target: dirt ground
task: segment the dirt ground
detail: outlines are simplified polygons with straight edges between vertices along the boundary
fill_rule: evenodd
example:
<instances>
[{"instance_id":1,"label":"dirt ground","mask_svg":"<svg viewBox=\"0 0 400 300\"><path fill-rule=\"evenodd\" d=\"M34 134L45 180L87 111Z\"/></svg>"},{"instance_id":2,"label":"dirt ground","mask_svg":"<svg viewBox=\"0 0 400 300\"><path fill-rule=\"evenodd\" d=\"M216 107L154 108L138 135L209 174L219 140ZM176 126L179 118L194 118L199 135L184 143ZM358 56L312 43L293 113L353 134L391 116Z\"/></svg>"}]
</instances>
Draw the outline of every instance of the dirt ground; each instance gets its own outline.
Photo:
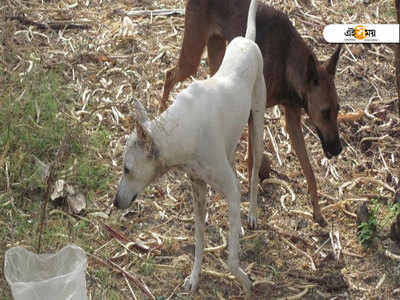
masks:
<instances>
[{"instance_id":1,"label":"dirt ground","mask_svg":"<svg viewBox=\"0 0 400 300\"><path fill-rule=\"evenodd\" d=\"M187 177L181 171L173 170L148 187L129 210L121 212L110 211L121 169L123 147L129 134L134 128L130 113L132 107L128 95L142 102L152 116L157 116L164 78L164 71L176 64L183 35L184 19L179 10L167 15L147 14L139 11L161 9L184 9L184 0L132 0L42 1L6 0L0 3L0 56L1 76L25 76L32 64L39 64L44 70L54 70L63 76L66 88L73 91L66 116L78 122L89 135L100 126L108 131L106 149L91 149L112 176L104 191L81 190L91 195L87 210L81 216L71 213L67 206L55 207L49 203L47 223L49 233L43 243L43 251L55 251L68 243L79 244L88 254L87 285L90 299L147 299L145 293L133 282L112 267L113 263L136 275L157 299L190 299L191 295L180 287L190 273L194 257L194 231L191 188ZM256 230L247 230L248 186L245 157L247 137L244 133L236 155L236 169L241 183L243 235L241 239L241 265L255 283L255 299L400 299L400 266L398 246L389 238L391 220L387 221L396 185L400 177L400 120L395 108L396 94L393 44L372 44L368 45L346 45L341 56L335 81L341 104L341 114L356 112L360 118L339 121L340 133L345 148L339 157L328 160L324 157L321 145L307 117L303 118L303 129L309 155L318 183L322 211L330 225L323 229L311 221L312 208L305 179L284 127L283 108L267 109L265 125L265 151L272 163L272 177L281 180L262 183L259 195L258 226ZM336 47L325 42L321 33L325 25L335 23L396 23L393 1L384 0L364 1L288 0L290 1L264 1L285 12L321 61L328 59ZM218 247L205 255L199 289L193 299L244 299L243 289L227 270L227 251L224 247L228 230L226 201L211 189L209 193L206 247ZM36 227L27 227L24 235L16 235L7 225L19 218L4 210L13 210L6 204L8 192L5 187L0 193L0 208L4 211L0 225L4 234L0 249L1 264L6 249L20 244L34 250ZM370 249L364 249L357 238L356 211L363 202L376 211L378 236ZM8 18L17 16L24 17L39 23L75 24L88 25L89 28L51 29ZM29 211L17 205L29 217L19 217L22 222L37 224L40 211ZM11 294L7 282L0 275L0 299L11 299ZM206 78L208 70L205 55L195 79ZM339 260L335 255L335 233L340 242ZM190 83L192 79L177 86L170 98ZM70 228L79 228L79 234L71 234Z\"/></svg>"}]
</instances>

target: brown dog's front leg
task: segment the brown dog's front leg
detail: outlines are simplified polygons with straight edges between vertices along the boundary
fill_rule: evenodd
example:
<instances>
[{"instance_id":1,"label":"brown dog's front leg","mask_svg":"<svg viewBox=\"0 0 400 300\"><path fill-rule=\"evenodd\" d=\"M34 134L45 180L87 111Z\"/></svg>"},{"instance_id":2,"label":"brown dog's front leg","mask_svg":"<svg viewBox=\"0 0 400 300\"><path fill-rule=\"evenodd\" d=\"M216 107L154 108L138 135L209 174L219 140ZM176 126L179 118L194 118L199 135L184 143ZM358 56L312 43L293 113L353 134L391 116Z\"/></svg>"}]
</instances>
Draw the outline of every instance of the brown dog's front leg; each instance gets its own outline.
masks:
<instances>
[{"instance_id":1,"label":"brown dog's front leg","mask_svg":"<svg viewBox=\"0 0 400 300\"><path fill-rule=\"evenodd\" d=\"M183 41L177 65L166 72L166 77L164 85L163 94L160 104L160 112L161 112L167 109L167 103L170 92L175 85L175 84L184 80L195 73L199 65L203 51L206 45L209 32L208 15L208 1L187 1L185 12L185 25Z\"/></svg>"},{"instance_id":2,"label":"brown dog's front leg","mask_svg":"<svg viewBox=\"0 0 400 300\"><path fill-rule=\"evenodd\" d=\"M312 200L313 210L313 220L321 226L326 226L327 223L322 214L320 208L318 200L316 180L310 163L305 145L304 137L301 128L300 118L301 116L301 109L297 107L285 106L286 127L290 137L292 145L297 155L306 178L308 185L308 191L311 196Z\"/></svg>"}]
</instances>

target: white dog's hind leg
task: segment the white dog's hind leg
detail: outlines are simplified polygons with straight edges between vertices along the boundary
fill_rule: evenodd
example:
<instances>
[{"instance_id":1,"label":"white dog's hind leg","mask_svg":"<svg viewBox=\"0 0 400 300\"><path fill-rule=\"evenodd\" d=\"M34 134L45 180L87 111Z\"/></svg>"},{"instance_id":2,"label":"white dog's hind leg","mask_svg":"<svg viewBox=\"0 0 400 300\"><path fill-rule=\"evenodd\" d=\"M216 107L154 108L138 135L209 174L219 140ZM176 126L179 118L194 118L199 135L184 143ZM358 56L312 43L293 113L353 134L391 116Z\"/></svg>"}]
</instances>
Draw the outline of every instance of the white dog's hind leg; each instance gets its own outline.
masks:
<instances>
[{"instance_id":1,"label":"white dog's hind leg","mask_svg":"<svg viewBox=\"0 0 400 300\"><path fill-rule=\"evenodd\" d=\"M264 112L266 104L266 90L263 76L260 76L256 81L253 94L251 116L249 119L249 126L251 126L251 138L249 139L252 143L251 147L253 159L251 180L250 185L250 206L248 218L249 226L250 228L255 229L257 224L257 195L259 179L259 171L261 164L263 153L263 139L264 117Z\"/></svg>"},{"instance_id":2,"label":"white dog's hind leg","mask_svg":"<svg viewBox=\"0 0 400 300\"><path fill-rule=\"evenodd\" d=\"M205 225L206 203L207 184L202 180L191 178L192 183L193 199L194 210L195 226L195 256L194 265L190 276L185 280L184 287L187 290L191 290L192 293L194 293L198 286L200 274L204 251L204 237Z\"/></svg>"}]
</instances>

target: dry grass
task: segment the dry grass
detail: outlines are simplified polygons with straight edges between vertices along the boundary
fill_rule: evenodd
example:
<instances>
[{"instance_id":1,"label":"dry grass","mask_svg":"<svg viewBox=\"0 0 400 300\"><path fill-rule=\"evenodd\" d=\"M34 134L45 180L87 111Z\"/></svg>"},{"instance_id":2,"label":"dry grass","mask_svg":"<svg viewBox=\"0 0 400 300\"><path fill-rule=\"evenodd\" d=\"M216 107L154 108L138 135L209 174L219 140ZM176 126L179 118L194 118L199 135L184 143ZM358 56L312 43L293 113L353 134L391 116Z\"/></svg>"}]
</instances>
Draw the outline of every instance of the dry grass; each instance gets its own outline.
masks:
<instances>
[{"instance_id":1,"label":"dry grass","mask_svg":"<svg viewBox=\"0 0 400 300\"><path fill-rule=\"evenodd\" d=\"M71 214L65 206L49 206L46 233L42 242L44 251L55 251L67 243L75 243L103 261L109 259L141 278L158 299L185 299L191 297L179 287L192 268L194 245L190 184L182 172L172 171L148 188L127 213L109 213L121 166L123 146L133 124L129 114L132 105L126 100L130 93L144 104L150 113L155 117L162 90L165 70L176 63L182 39L184 21L181 15L157 16L131 16L124 20L123 12L146 9L184 8L183 0L153 1L151 6L144 1L41 1L7 0L0 5L0 100L3 105L7 96L23 97L24 86L16 83L29 75L30 65L40 66L44 73L54 70L63 80L62 87L70 91L57 117L79 127L79 131L87 138L101 131L105 134L100 147L92 144L84 150L106 168L108 176L101 187L79 181L80 187L90 199L86 213L81 216ZM279 165L271 143L266 141L265 148L271 158L273 169L286 176L285 182L294 190L297 200L291 201L287 190L277 185L264 185L259 197L259 228L255 231L246 230L242 239L241 264L256 282L258 299L285 297L304 294L305 299L345 298L392 299L399 297L400 266L398 261L387 258L379 248L364 252L356 237L355 212L360 202L376 199L382 203L379 216L381 246L394 252L397 247L386 237L390 225L383 222L388 211L386 201L393 198L393 190L399 178L400 121L394 112L395 89L393 45L347 45L339 64L336 82L343 112L364 112L358 121L340 121L340 133L346 147L340 157L329 161L324 158L319 141L311 131L312 127L305 118L303 127L312 165L318 181L324 215L339 234L342 250L340 262L335 261L329 235L331 228L323 229L312 223L308 216L311 211L306 182L283 127L280 109L269 110L266 124L276 140L283 165ZM291 1L268 1L286 13L322 61L328 58L335 48L323 41L322 32L324 26L331 23L395 23L395 14L392 1L378 0L365 7L361 1L333 1L334 7L327 0ZM0 168L13 182L0 187L0 205L1 209L0 254L16 244L34 248L40 200L44 191L25 187L22 179L6 170L6 163L11 156L7 149L0 149ZM231 278L225 265L227 252L223 249L208 253L205 257L199 290L194 299L243 299L243 294L239 283ZM90 256L86 279L91 299L128 299L134 293L138 299L145 299L143 291L97 259ZM227 234L226 201L210 191L207 237L207 247L214 247L223 244L223 235ZM89 30L71 29L58 31L23 25L19 21L5 19L23 13L32 20L43 23L57 21L91 25ZM246 144L243 138L237 152L237 171L242 184L242 220L246 225L248 188L244 158ZM11 297L6 281L0 276L0 298L7 299ZM139 247L117 238L104 223L121 233L132 243L140 239ZM73 182L76 165L70 162L68 170L58 170ZM195 78L204 78L207 73L207 60L202 60L201 67ZM105 176L92 171L90 163L87 176ZM281 206L280 198L285 196L287 211ZM36 85L42 79L33 77L31 84ZM55 153L47 156L49 162ZM10 201L17 198L14 207Z\"/></svg>"}]
</instances>

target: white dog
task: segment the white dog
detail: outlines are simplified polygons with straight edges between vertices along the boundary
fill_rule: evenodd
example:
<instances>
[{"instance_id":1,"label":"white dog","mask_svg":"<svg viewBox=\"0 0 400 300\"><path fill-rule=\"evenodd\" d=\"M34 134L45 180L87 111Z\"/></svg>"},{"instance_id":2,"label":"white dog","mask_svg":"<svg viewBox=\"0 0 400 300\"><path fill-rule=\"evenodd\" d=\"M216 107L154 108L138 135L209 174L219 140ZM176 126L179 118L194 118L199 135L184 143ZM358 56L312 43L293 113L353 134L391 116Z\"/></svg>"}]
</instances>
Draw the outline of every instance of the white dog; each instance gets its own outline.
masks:
<instances>
[{"instance_id":1,"label":"white dog","mask_svg":"<svg viewBox=\"0 0 400 300\"><path fill-rule=\"evenodd\" d=\"M145 187L170 168L177 167L186 171L192 182L195 223L195 257L194 266L189 279L185 283L185 287L194 292L198 285L203 256L207 184L211 185L214 189L224 194L228 202L229 210L229 266L232 273L241 283L248 293L251 289L251 283L247 275L239 266L239 235L241 227L240 210L240 188L232 166L235 150L247 121L250 119L252 148L254 158L250 191L251 203L249 216L255 219L258 176L263 150L263 116L266 104L266 89L263 74L263 59L260 51L255 42L255 27L256 1L252 0L250 5L246 38L240 37L234 38L228 46L220 68L212 78L195 82L178 94L176 101L166 111L153 121L148 120L146 112L139 102L135 102L137 125L136 132L129 137L126 146L124 156L123 175L113 204L120 208L127 208L136 197Z\"/></svg>"}]
</instances>

